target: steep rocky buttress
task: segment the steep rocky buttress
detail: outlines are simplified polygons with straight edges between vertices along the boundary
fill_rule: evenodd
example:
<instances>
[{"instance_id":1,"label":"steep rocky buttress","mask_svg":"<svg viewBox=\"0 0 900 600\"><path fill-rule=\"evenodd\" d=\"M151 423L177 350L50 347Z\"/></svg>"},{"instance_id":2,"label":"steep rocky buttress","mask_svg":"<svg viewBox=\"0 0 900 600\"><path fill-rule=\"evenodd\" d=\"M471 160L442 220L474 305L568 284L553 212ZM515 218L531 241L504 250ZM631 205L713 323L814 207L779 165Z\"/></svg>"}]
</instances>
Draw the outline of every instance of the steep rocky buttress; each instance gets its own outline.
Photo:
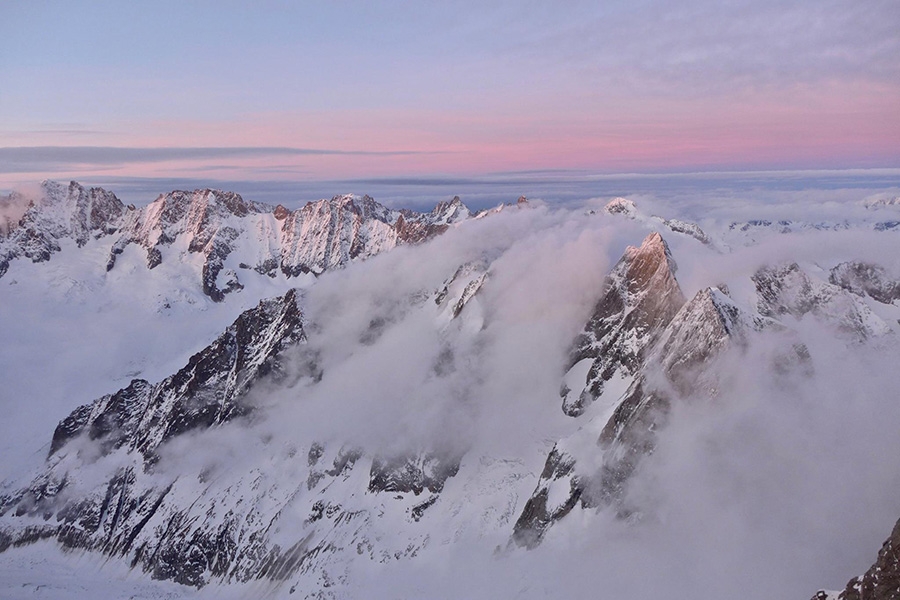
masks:
<instances>
[{"instance_id":1,"label":"steep rocky buttress","mask_svg":"<svg viewBox=\"0 0 900 600\"><path fill-rule=\"evenodd\" d=\"M773 321L738 306L721 288L704 288L687 303L674 276L675 266L665 242L656 232L646 238L640 248L629 248L605 284L605 293L583 331L575 340L570 371L563 377L563 411L582 422L577 431L556 443L548 456L537 485L516 522L512 539L516 544L530 548L539 544L549 528L577 507L587 508L613 507L619 515L627 516L631 510L625 501L628 482L643 459L655 450L658 432L666 425L673 404L701 397L714 397L718 388L715 371L709 367L726 348L740 348L749 332L768 328Z\"/></svg>"},{"instance_id":2,"label":"steep rocky buttress","mask_svg":"<svg viewBox=\"0 0 900 600\"><path fill-rule=\"evenodd\" d=\"M321 586L339 576L349 557L363 556L382 563L414 556L429 540L429 534L414 528L438 502L447 481L457 475L462 457L458 451L436 448L414 448L380 455L352 443L292 442L288 448L260 448L245 465L197 446L190 437L228 430L239 445L255 441L248 427L259 411L246 393L262 380L288 391L300 378L315 386L322 378L315 351L309 350L297 292L291 291L243 313L214 342L193 356L180 371L156 384L134 379L128 386L77 409L56 426L45 468L23 488L0 497L0 550L52 538L65 547L95 551L123 558L155 577L199 587L213 581L285 580L291 577L308 577ZM472 318L477 333L480 316L474 308L487 266L480 263L461 267L432 296L424 295L411 308L428 312L446 339L460 333L448 327ZM398 540L382 537L378 520L386 511L411 526ZM185 442L193 455L205 454L197 466L184 466L178 450ZM443 377L454 368L446 362L435 366L434 377Z\"/></svg>"}]
</instances>

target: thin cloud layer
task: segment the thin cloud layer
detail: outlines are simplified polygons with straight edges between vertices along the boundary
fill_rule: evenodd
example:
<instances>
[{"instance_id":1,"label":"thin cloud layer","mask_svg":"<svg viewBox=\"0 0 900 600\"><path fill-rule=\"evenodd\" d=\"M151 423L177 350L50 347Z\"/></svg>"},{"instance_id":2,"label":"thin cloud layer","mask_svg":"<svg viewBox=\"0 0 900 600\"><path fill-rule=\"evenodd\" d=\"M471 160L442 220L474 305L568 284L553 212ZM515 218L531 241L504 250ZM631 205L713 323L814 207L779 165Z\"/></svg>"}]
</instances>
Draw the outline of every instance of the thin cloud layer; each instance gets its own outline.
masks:
<instances>
[{"instance_id":1,"label":"thin cloud layer","mask_svg":"<svg viewBox=\"0 0 900 600\"><path fill-rule=\"evenodd\" d=\"M89 170L101 167L121 166L131 164L186 161L219 160L225 158L262 158L284 156L319 156L342 155L365 156L400 156L423 153L416 151L374 151L321 149L278 147L159 147L153 148L86 146L23 146L0 148L0 173L41 173L49 171L69 171L79 169Z\"/></svg>"}]
</instances>

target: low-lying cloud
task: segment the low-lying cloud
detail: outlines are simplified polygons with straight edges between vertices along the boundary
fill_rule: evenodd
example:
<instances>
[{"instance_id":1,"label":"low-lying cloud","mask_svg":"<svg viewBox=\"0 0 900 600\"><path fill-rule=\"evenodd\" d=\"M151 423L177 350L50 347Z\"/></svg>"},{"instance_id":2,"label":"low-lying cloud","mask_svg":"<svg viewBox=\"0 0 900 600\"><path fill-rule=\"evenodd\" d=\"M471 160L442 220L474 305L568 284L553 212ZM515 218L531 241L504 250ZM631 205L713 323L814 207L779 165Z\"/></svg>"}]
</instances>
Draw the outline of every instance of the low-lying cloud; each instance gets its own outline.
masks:
<instances>
[{"instance_id":1,"label":"low-lying cloud","mask_svg":"<svg viewBox=\"0 0 900 600\"><path fill-rule=\"evenodd\" d=\"M653 455L643 462L629 489L630 520L619 519L608 511L575 510L553 527L535 551L507 547L514 521L532 491L552 443L573 433L582 424L562 414L558 392L569 345L588 317L608 272L628 244L637 245L647 233L646 225L618 216L542 206L512 209L460 226L422 246L404 247L320 277L301 297L309 343L286 355L287 380L259 384L245 400L260 409L251 418L174 442L163 453L156 475L196 476L197 472L245 473L257 468L272 481L297 486L304 482L307 451L313 443L361 448L371 455L435 450L464 456L459 474L448 483L446 501L464 505L455 516L439 500L428 515L438 514L433 539L417 556L383 564L355 557L342 588L354 597L493 597L552 598L586 596L629 598L808 598L819 586L838 587L867 568L900 512L897 500L900 408L897 335L853 346L811 315L793 324L810 352L810 368L773 374L772 359L788 340L775 333L751 337L748 347L735 346L716 364L723 374L718 395L678 403ZM898 273L895 232L824 231L768 237L760 244L720 254L689 237L662 231L680 268L676 274L688 297L705 286L727 283L738 302L753 303L749 277L762 264L796 260L823 273L841 259L877 260ZM489 264L489 278L455 321L447 320L432 295L463 263ZM299 540L305 514L279 521L285 540ZM487 466L509 462L510 479L498 481ZM680 216L681 206L659 202L654 207L666 217ZM856 216L858 205L828 208L828 216ZM203 593L221 597L247 589L212 587ZM505 505L495 505L490 486L503 484ZM741 205L734 210L759 215L770 207ZM391 497L358 501L389 504ZM513 516L504 523L498 515L506 510ZM320 382L309 376L319 368Z\"/></svg>"}]
</instances>

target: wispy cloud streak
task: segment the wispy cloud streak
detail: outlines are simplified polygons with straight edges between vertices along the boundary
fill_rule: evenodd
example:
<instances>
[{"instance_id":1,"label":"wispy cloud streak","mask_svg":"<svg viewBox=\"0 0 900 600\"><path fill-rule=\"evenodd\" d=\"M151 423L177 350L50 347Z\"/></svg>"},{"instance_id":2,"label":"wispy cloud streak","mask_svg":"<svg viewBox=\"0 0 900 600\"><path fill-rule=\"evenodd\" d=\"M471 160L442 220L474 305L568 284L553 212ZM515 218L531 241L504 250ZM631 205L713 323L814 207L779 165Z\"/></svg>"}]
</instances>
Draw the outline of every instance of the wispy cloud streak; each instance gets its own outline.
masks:
<instances>
[{"instance_id":1,"label":"wispy cloud streak","mask_svg":"<svg viewBox=\"0 0 900 600\"><path fill-rule=\"evenodd\" d=\"M154 163L184 160L204 160L228 158L258 158L282 156L402 156L436 153L413 150L381 151L280 147L147 147L79 146L21 146L0 148L0 173L22 173L82 167L87 165L100 166L113 166L140 163Z\"/></svg>"}]
</instances>

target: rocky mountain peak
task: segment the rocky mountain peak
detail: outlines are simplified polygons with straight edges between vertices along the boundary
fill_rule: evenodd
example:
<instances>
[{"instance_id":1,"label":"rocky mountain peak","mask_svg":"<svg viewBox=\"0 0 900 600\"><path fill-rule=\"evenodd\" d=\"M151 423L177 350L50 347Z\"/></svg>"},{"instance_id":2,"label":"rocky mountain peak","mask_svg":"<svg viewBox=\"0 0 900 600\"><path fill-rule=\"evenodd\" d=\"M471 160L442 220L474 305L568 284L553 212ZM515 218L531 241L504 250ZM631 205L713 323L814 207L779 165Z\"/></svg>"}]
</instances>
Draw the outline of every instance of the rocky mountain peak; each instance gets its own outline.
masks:
<instances>
[{"instance_id":1,"label":"rocky mountain peak","mask_svg":"<svg viewBox=\"0 0 900 600\"><path fill-rule=\"evenodd\" d=\"M604 291L583 331L576 339L570 354L569 367L561 392L563 399L563 411L570 416L579 416L586 407L602 394L604 385L618 373L624 376L633 375L641 363L645 351L658 337L686 300L674 276L676 265L666 243L660 234L654 232L647 236L639 248L629 246L604 283Z\"/></svg>"},{"instance_id":2,"label":"rocky mountain peak","mask_svg":"<svg viewBox=\"0 0 900 600\"><path fill-rule=\"evenodd\" d=\"M629 246L626 250L624 259L628 264L625 276L630 293L635 293L659 286L668 287L673 281L677 266L672 257L668 245L658 232L653 232L646 237L641 246L637 248Z\"/></svg>"},{"instance_id":3,"label":"rocky mountain peak","mask_svg":"<svg viewBox=\"0 0 900 600\"><path fill-rule=\"evenodd\" d=\"M889 207L900 207L900 196L885 194L877 194L873 196L865 199L861 203L866 209L873 210Z\"/></svg>"},{"instance_id":4,"label":"rocky mountain peak","mask_svg":"<svg viewBox=\"0 0 900 600\"><path fill-rule=\"evenodd\" d=\"M719 288L704 288L687 303L673 275L675 267L667 245L658 233L653 233L637 248L630 246L607 280L606 291L584 331L576 339L575 350L561 390L565 414L589 419L574 434L559 441L549 454L538 483L515 525L512 541L529 548L539 544L546 530L580 504L584 507L615 506L625 515L628 507L621 507L628 482L643 457L654 451L657 431L665 425L674 400L717 388L714 382L705 380L707 364L736 338L742 339L746 327L755 325L754 317L746 314ZM586 412L594 401L604 408Z\"/></svg>"},{"instance_id":5,"label":"rocky mountain peak","mask_svg":"<svg viewBox=\"0 0 900 600\"><path fill-rule=\"evenodd\" d=\"M6 272L11 260L21 257L28 258L35 262L48 261L53 253L61 251L61 241L66 238L74 240L78 247L84 246L92 237L98 237L115 232L126 209L123 203L113 194L101 188L86 188L74 181L66 185L51 181L43 181L37 197L31 198L15 192L5 199L4 205L15 208L17 219L3 224L4 237L0 237L0 277Z\"/></svg>"},{"instance_id":6,"label":"rocky mountain peak","mask_svg":"<svg viewBox=\"0 0 900 600\"><path fill-rule=\"evenodd\" d=\"M742 338L748 326L753 326L752 317L744 314L730 298L717 288L705 288L697 293L673 318L660 345L659 359L668 378L678 392L685 396L698 389L696 378L708 361L717 354L734 338Z\"/></svg>"},{"instance_id":7,"label":"rocky mountain peak","mask_svg":"<svg viewBox=\"0 0 900 600\"><path fill-rule=\"evenodd\" d=\"M352 214L363 220L375 219L387 223L391 223L395 220L392 211L367 195L359 196L351 194L335 195L331 200L322 200L308 203L299 210L309 214L327 214L331 215L336 213L347 212Z\"/></svg>"},{"instance_id":8,"label":"rocky mountain peak","mask_svg":"<svg viewBox=\"0 0 900 600\"><path fill-rule=\"evenodd\" d=\"M278 204L275 208L273 213L276 220L283 221L290 214L290 210L281 204Z\"/></svg>"},{"instance_id":9,"label":"rocky mountain peak","mask_svg":"<svg viewBox=\"0 0 900 600\"><path fill-rule=\"evenodd\" d=\"M248 203L237 193L206 188L192 191L177 190L161 195L148 206L144 228L158 228L164 225L173 225L185 220L184 229L195 230L215 219L224 219L230 216L245 217L251 212L259 212L260 206L255 203Z\"/></svg>"},{"instance_id":10,"label":"rocky mountain peak","mask_svg":"<svg viewBox=\"0 0 900 600\"><path fill-rule=\"evenodd\" d=\"M430 220L433 225L447 225L459 222L471 216L471 212L465 204L461 200L459 196L455 196L449 201L440 201L430 213Z\"/></svg>"},{"instance_id":11,"label":"rocky mountain peak","mask_svg":"<svg viewBox=\"0 0 900 600\"><path fill-rule=\"evenodd\" d=\"M152 460L157 447L164 442L186 431L222 423L249 412L252 408L239 402L241 397L261 376L270 375L278 376L281 371L278 355L286 348L306 341L296 290L289 290L284 296L261 301L257 307L245 311L209 346L191 357L187 365L172 376L154 385L142 380L134 380L125 388L77 409L56 427L49 455L55 454L72 439L87 432L89 440L97 440L105 453L125 445L142 453L146 459Z\"/></svg>"},{"instance_id":12,"label":"rocky mountain peak","mask_svg":"<svg viewBox=\"0 0 900 600\"><path fill-rule=\"evenodd\" d=\"M53 537L65 547L99 551L111 556L129 556L133 566L140 565L158 578L169 578L188 585L202 585L210 576L209 565L217 565L212 574L218 577L237 565L241 531L252 533L252 548L262 549L267 543L253 498L230 497L231 489L220 490L211 503L230 502L229 509L239 512L248 502L246 518L240 525L227 519L223 527L211 507L183 520L192 510L181 502L188 496L200 502L210 482L203 473L181 480L154 472L160 464L160 447L190 432L197 433L251 413L257 408L245 398L247 391L264 377L277 381L287 375L282 363L284 351L305 341L302 318L294 289L283 296L262 301L259 305L242 313L214 342L190 358L186 366L157 384L135 379L127 387L75 410L56 427L45 469L23 489L0 496L0 517L8 516L0 530L0 552L11 544L22 544ZM280 551L276 545L270 553L247 552L257 574ZM188 495L179 498L175 486L181 485Z\"/></svg>"}]
</instances>

